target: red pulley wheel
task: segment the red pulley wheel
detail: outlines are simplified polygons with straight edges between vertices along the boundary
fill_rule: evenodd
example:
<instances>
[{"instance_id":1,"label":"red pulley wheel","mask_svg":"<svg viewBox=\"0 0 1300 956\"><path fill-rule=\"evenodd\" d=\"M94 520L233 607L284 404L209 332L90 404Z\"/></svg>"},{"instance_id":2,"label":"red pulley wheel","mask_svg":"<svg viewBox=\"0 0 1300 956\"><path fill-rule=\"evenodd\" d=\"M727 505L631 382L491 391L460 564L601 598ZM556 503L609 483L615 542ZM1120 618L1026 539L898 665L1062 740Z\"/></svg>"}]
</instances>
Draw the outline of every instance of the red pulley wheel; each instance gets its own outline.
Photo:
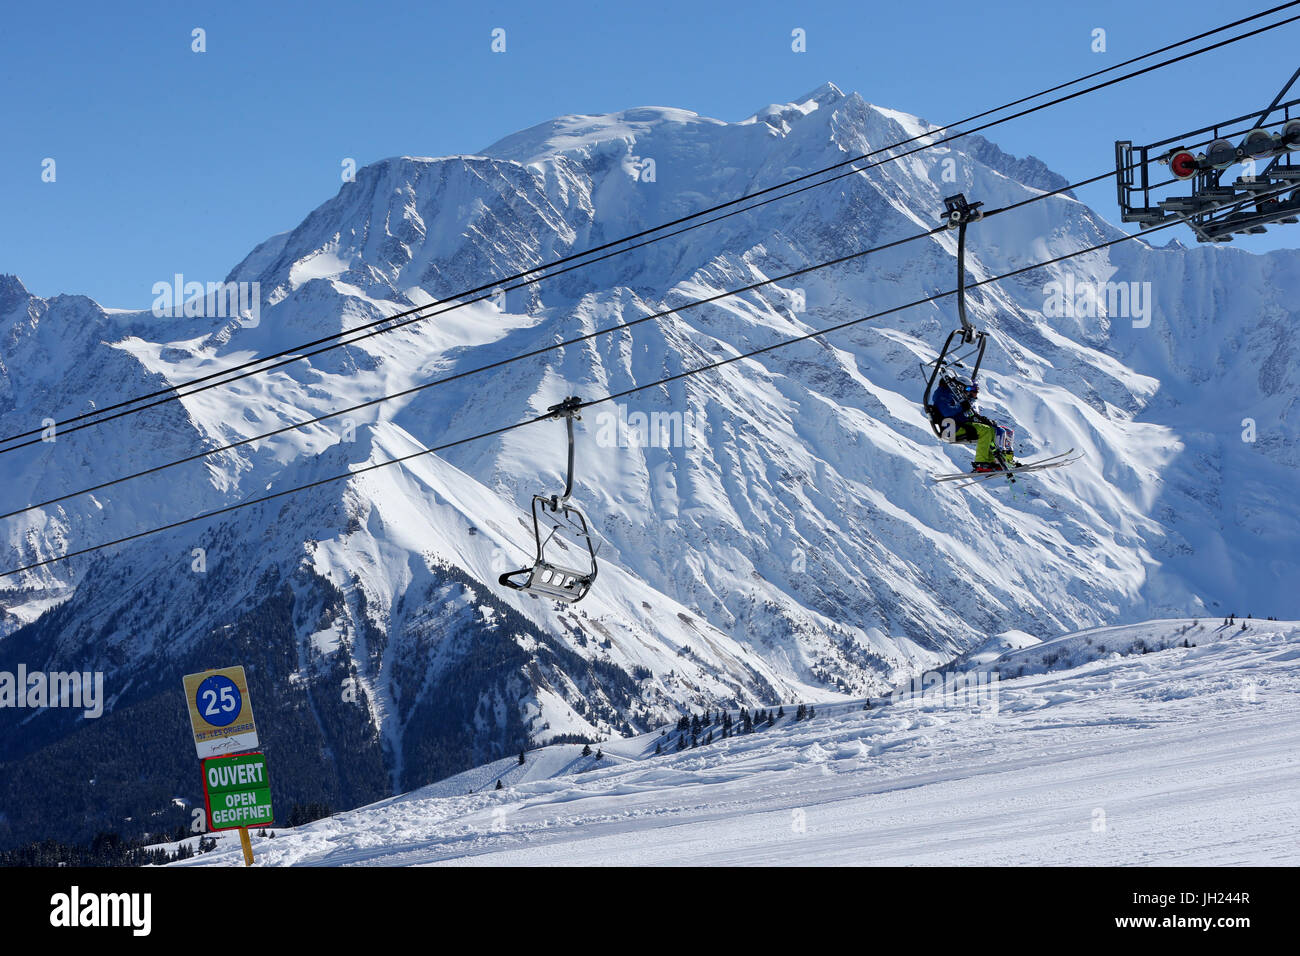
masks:
<instances>
[{"instance_id":1,"label":"red pulley wheel","mask_svg":"<svg viewBox=\"0 0 1300 956\"><path fill-rule=\"evenodd\" d=\"M1174 176L1181 180L1191 179L1197 173L1197 161L1194 154L1186 150L1176 151L1170 158L1169 165Z\"/></svg>"}]
</instances>

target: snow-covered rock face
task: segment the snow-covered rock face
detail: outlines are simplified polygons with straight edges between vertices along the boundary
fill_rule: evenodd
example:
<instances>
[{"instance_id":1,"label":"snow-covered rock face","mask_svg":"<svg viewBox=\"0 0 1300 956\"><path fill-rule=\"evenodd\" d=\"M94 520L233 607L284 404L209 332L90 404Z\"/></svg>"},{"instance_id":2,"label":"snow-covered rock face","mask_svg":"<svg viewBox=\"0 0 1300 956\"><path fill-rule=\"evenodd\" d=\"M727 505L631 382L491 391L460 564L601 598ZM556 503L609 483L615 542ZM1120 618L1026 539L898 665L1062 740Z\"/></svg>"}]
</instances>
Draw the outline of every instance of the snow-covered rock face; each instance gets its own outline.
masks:
<instances>
[{"instance_id":1,"label":"snow-covered rock face","mask_svg":"<svg viewBox=\"0 0 1300 956\"><path fill-rule=\"evenodd\" d=\"M1016 427L1021 458L1076 447L1086 460L1017 485L958 492L930 484L929 473L965 468L969 451L937 445L919 408L921 365L957 322L951 297L584 412L575 495L604 539L601 576L590 599L568 611L499 590L494 576L523 562L532 532L522 525L531 494L559 490L565 453L561 423L533 426L100 553L0 580L7 633L67 602L37 643L49 653L122 670L163 647L197 649L235 615L256 581L325 581L343 593L338 622L305 610L292 625L304 662L317 654L355 666L396 780L404 721L440 672L454 602L470 602L482 628L511 607L564 648L636 679L627 697L588 665L532 667L516 699L492 702L526 723L532 740L641 726L684 702L746 702L880 688L1014 626L1039 635L1169 613L1300 615L1296 541L1300 451L1295 424L1300 362L1289 336L1300 310L1300 254L1126 244L971 292L971 316L992 334L982 392L985 412ZM924 132L928 124L826 85L792 104L770 106L735 124L656 106L605 116L566 116L511 136L473 156L391 159L366 168L294 230L263 242L226 279L261 285L257 323L106 311L82 297L33 298L14 277L0 277L0 427L10 435L433 301ZM4 511L620 323L930 228L946 194L961 191L995 209L1065 183L1049 169L974 137L904 158L528 287L172 404L1 457ZM940 235L434 388L4 521L0 563L10 568L518 421L573 393L590 399L954 287L955 235ZM1118 236L1118 231L1077 199L1060 195L971 227L968 269L978 280ZM237 560L240 573L203 578L196 547ZM146 598L166 596L203 607L131 616ZM637 442L643 415L665 427L668 447ZM466 726L486 736L506 725L481 712ZM476 583L428 587L449 566ZM1101 314L1088 308L1084 288L1101 288ZM1048 283L1073 291L1065 310Z\"/></svg>"}]
</instances>

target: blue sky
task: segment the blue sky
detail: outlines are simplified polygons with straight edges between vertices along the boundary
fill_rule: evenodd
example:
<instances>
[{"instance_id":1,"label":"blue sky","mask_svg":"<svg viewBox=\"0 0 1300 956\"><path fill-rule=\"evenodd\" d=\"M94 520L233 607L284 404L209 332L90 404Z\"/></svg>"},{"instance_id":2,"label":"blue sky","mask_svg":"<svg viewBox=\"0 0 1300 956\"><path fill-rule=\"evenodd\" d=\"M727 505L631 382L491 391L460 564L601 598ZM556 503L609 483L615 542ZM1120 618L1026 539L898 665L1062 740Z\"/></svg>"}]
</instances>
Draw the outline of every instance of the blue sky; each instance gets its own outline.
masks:
<instances>
[{"instance_id":1,"label":"blue sky","mask_svg":"<svg viewBox=\"0 0 1300 956\"><path fill-rule=\"evenodd\" d=\"M477 151L508 133L565 113L608 112L641 105L673 106L735 121L772 102L787 102L829 80L874 102L943 124L1276 4L1262 0L1244 7L1200 0L1156 4L1092 0L1067 5L1018 0L998 2L693 2L397 3L315 0L311 3L53 2L9 6L0 36L0 224L0 272L15 273L37 294L81 293L115 307L148 308L153 283L178 272L203 281L222 278L258 241L294 226L338 189L343 158L363 164L392 155L438 155ZM1294 68L1300 23L986 133L1011 153L1036 155L1073 181L1111 168L1115 138L1146 142L1263 107ZM1265 237L1236 243L1252 250L1297 246L1300 227L1273 227ZM1103 183L1083 197L1117 222L1112 186ZM506 29L506 54L490 52L491 30ZM807 53L791 52L791 29L807 31ZM207 52L191 52L191 30L205 29ZM1091 51L1093 29L1106 29L1107 52ZM42 160L56 160L56 182L41 182Z\"/></svg>"}]
</instances>

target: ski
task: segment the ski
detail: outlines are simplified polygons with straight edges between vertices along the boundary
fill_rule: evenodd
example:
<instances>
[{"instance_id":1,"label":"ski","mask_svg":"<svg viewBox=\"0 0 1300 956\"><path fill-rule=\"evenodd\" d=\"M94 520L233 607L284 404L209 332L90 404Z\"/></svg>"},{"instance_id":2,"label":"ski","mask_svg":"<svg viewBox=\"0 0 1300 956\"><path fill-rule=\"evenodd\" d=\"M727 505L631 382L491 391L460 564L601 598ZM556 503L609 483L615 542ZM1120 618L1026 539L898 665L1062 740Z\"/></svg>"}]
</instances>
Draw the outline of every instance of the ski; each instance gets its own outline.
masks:
<instances>
[{"instance_id":1,"label":"ski","mask_svg":"<svg viewBox=\"0 0 1300 956\"><path fill-rule=\"evenodd\" d=\"M1071 464L1082 459L1084 455L1079 455L1072 458L1057 456L1055 458L1031 463L1011 469L986 473L979 473L965 476L971 480L953 485L954 488L964 488L992 477L1005 474L1012 482L1020 474L1037 472L1056 468Z\"/></svg>"},{"instance_id":2,"label":"ski","mask_svg":"<svg viewBox=\"0 0 1300 956\"><path fill-rule=\"evenodd\" d=\"M1075 449L1072 448L1063 453L1012 467L1009 472L1021 472L1031 469L1037 470L1057 462L1065 464L1063 460L1073 453ZM987 476L1002 474L1007 474L1009 470L1001 470L984 473L972 472L964 472L932 475L932 479L937 482L952 481L979 476L980 479Z\"/></svg>"}]
</instances>

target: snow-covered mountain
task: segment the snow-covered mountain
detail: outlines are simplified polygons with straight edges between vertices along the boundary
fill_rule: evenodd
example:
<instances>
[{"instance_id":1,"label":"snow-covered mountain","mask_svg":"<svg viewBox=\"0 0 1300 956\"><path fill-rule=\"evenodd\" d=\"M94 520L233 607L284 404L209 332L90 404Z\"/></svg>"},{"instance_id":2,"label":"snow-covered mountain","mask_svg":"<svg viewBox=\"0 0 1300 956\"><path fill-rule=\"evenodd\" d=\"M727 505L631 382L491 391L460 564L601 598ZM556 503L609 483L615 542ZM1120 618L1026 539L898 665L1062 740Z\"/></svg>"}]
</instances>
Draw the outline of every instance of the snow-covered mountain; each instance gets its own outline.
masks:
<instances>
[{"instance_id":1,"label":"snow-covered mountain","mask_svg":"<svg viewBox=\"0 0 1300 956\"><path fill-rule=\"evenodd\" d=\"M991 331L984 410L1016 426L1022 457L1077 447L1086 460L1008 489L936 490L928 474L965 467L969 451L937 445L918 407L920 367L956 322L952 298L630 397L620 414L676 416L680 440L660 448L627 441L612 405L589 409L580 425L576 496L603 537L601 578L587 601L564 610L499 589L495 575L526 560L530 495L560 489L565 450L561 424L539 424L2 580L0 665L105 671L109 715L89 726L64 712L0 713L0 760L60 787L77 752L107 750L120 773L164 744L137 734L141 722L156 727L170 753L144 792L110 800L79 790L86 821L121 820L193 786L179 677L208 665L248 664L258 709L280 722L265 743L296 797L353 805L549 739L641 731L690 707L871 693L1014 628L1043 635L1167 614L1300 613L1300 599L1280 582L1297 577L1297 357L1285 333L1300 313L1300 253L1148 246L1135 241L972 292L972 317ZM114 311L79 296L32 297L15 277L0 277L0 430L11 435L424 304L914 135L932 127L829 86L732 124L665 107L559 118L466 156L391 159L365 168L298 226L259 245L225 280L260 285L258 322ZM999 207L1066 184L1042 165L973 136L465 308L158 408L0 457L3 512L159 464L929 228L952 191ZM953 287L955 237L945 234L673 315L3 521L0 562L7 569L397 457L532 416L569 394L593 398ZM1100 214L1064 194L972 226L968 267L980 279L1120 235ZM1150 325L1126 316L1056 315L1050 283L1149 283ZM25 832L0 784L0 837Z\"/></svg>"},{"instance_id":2,"label":"snow-covered mountain","mask_svg":"<svg viewBox=\"0 0 1300 956\"><path fill-rule=\"evenodd\" d=\"M575 745L557 745L474 769L418 791L253 841L258 865L1001 865L1295 865L1300 859L1294 808L1300 784L1299 625L1255 620L1245 632L1217 621L1164 620L1081 632L1008 652L982 666L1002 676L975 695L937 686L875 700L868 711L857 702L817 706L814 718L799 722L792 711L750 733L678 750L674 728L605 745L600 760ZM238 836L226 834L212 851L178 865L242 865Z\"/></svg>"}]
</instances>

